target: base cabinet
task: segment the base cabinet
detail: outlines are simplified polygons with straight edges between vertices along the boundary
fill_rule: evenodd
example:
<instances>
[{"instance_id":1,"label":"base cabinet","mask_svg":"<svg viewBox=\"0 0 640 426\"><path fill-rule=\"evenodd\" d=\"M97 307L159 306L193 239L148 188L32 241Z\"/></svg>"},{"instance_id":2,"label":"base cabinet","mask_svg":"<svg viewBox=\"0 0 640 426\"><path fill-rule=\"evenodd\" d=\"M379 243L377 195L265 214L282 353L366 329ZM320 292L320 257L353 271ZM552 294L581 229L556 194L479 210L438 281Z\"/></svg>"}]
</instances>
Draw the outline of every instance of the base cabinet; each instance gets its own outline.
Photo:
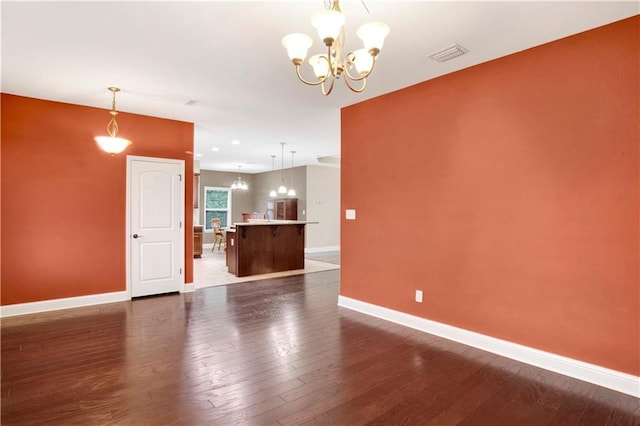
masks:
<instances>
[{"instance_id":1,"label":"base cabinet","mask_svg":"<svg viewBox=\"0 0 640 426\"><path fill-rule=\"evenodd\" d=\"M194 226L193 239L193 252L194 258L201 258L202 254L203 236L203 226L199 225Z\"/></svg>"},{"instance_id":2,"label":"base cabinet","mask_svg":"<svg viewBox=\"0 0 640 426\"><path fill-rule=\"evenodd\" d=\"M292 270L304 269L304 247L305 223L287 223L281 224L265 223L263 224L237 224L234 232L227 232L227 248L226 255L228 272L234 274L239 277Z\"/></svg>"}]
</instances>

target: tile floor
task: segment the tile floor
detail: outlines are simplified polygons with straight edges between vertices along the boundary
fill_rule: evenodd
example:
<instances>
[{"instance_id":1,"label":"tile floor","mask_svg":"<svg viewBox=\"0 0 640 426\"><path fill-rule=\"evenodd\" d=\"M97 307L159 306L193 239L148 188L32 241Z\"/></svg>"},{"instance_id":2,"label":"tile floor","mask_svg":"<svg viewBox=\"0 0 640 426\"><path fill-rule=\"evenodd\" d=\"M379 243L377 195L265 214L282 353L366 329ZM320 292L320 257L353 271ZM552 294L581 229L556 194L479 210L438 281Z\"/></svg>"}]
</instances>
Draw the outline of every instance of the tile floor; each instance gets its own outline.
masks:
<instances>
[{"instance_id":1,"label":"tile floor","mask_svg":"<svg viewBox=\"0 0 640 426\"><path fill-rule=\"evenodd\" d=\"M225 251L216 249L212 251L210 245L203 247L203 256L199 259L194 259L194 282L196 289L214 286L285 276L339 269L339 252L331 252L310 254L305 257L305 269L244 277L238 277L227 272Z\"/></svg>"}]
</instances>

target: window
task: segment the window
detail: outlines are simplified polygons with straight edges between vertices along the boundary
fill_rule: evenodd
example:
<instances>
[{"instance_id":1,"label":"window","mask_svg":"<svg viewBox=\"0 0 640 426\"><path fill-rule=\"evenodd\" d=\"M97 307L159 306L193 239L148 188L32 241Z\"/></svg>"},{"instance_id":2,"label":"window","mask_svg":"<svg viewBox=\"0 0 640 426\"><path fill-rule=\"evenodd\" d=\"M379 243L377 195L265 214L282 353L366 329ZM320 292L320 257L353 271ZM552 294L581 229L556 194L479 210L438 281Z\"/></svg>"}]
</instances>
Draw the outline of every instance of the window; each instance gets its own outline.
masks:
<instances>
[{"instance_id":1,"label":"window","mask_svg":"<svg viewBox=\"0 0 640 426\"><path fill-rule=\"evenodd\" d=\"M211 231L211 219L215 218L219 218L220 220L221 227L226 227L231 225L231 192L229 188L215 187L205 187L205 201L204 205L205 211L205 230Z\"/></svg>"}]
</instances>

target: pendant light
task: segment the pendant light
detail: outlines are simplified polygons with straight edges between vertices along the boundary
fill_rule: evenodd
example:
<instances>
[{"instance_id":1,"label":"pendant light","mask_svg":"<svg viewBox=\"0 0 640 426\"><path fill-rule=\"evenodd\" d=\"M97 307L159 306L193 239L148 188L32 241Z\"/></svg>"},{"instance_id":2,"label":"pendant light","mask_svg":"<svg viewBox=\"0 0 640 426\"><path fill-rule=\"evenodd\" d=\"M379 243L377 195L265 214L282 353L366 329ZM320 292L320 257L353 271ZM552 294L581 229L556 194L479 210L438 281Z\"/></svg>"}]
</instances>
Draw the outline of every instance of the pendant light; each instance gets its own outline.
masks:
<instances>
[{"instance_id":1,"label":"pendant light","mask_svg":"<svg viewBox=\"0 0 640 426\"><path fill-rule=\"evenodd\" d=\"M120 153L129 146L132 142L127 139L117 137L118 127L116 116L118 113L116 110L115 94L121 90L115 87L109 87L108 90L112 92L112 108L110 112L111 118L107 126L107 132L109 136L98 136L94 138L95 141L103 151L112 154L116 154Z\"/></svg>"},{"instance_id":2,"label":"pendant light","mask_svg":"<svg viewBox=\"0 0 640 426\"><path fill-rule=\"evenodd\" d=\"M287 143L281 142L280 142L282 149L282 155L281 170L282 174L281 179L281 184L278 189L278 194L287 194L287 189L285 185L284 176L284 145Z\"/></svg>"},{"instance_id":3,"label":"pendant light","mask_svg":"<svg viewBox=\"0 0 640 426\"><path fill-rule=\"evenodd\" d=\"M269 194L269 197L273 198L277 197L277 193L276 190L272 189ZM275 155L271 155L272 161L272 172L274 171L275 165Z\"/></svg>"},{"instance_id":4,"label":"pendant light","mask_svg":"<svg viewBox=\"0 0 640 426\"><path fill-rule=\"evenodd\" d=\"M296 151L291 151L291 186L287 194L287 195L291 197L295 197L296 196L296 192L293 188L293 175L294 157L294 153L295 155Z\"/></svg>"}]
</instances>

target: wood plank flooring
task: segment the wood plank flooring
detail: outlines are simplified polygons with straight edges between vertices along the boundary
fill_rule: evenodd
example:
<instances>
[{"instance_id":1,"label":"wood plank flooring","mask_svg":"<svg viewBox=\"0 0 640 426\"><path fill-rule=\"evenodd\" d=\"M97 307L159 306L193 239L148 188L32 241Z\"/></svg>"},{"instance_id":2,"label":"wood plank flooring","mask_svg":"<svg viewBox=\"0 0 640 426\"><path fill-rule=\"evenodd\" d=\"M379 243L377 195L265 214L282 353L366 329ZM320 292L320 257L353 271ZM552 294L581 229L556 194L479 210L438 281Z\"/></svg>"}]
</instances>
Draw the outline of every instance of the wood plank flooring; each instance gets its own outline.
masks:
<instances>
[{"instance_id":1,"label":"wood plank flooring","mask_svg":"<svg viewBox=\"0 0 640 426\"><path fill-rule=\"evenodd\" d=\"M2 346L1 421L3 425L166 425L216 425L239 424L262 425L455 425L640 425L640 411L638 399L338 307L338 270L202 289L194 293L145 298L128 302L2 319Z\"/></svg>"}]
</instances>

